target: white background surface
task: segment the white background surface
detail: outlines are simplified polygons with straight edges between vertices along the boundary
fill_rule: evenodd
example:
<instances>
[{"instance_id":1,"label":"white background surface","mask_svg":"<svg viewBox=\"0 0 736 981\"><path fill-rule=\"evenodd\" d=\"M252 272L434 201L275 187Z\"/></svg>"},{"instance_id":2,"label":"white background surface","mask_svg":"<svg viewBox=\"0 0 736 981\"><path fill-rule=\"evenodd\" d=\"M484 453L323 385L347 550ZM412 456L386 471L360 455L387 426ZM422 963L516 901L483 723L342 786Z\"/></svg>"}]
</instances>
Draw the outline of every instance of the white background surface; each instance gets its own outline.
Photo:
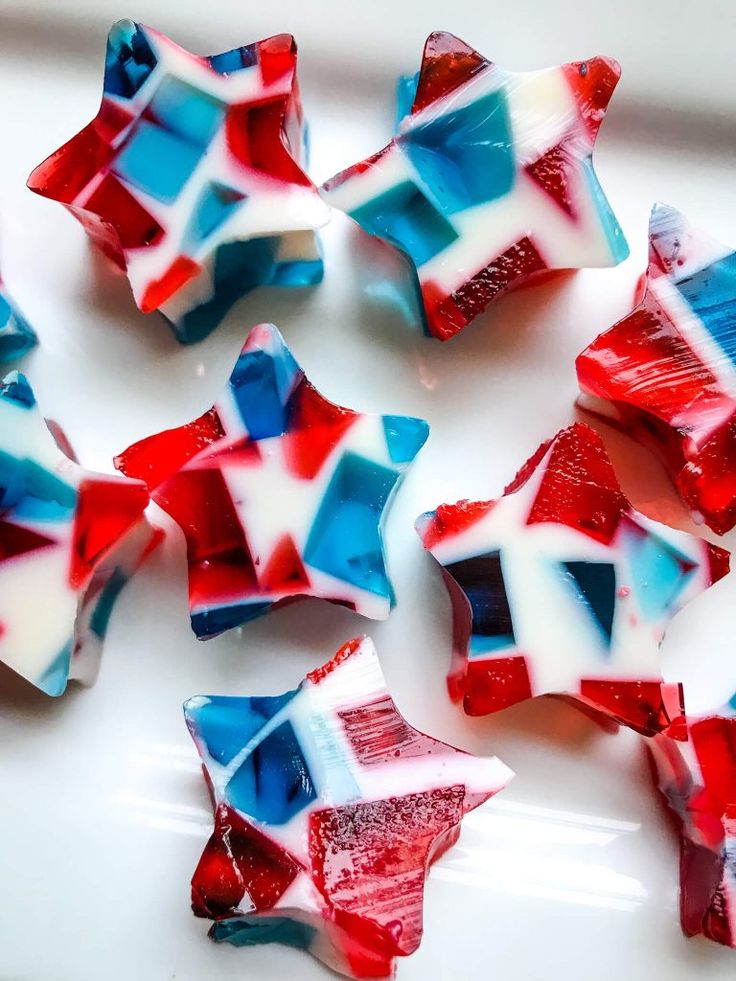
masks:
<instances>
[{"instance_id":1,"label":"white background surface","mask_svg":"<svg viewBox=\"0 0 736 981\"><path fill-rule=\"evenodd\" d=\"M378 624L309 600L204 645L194 640L187 621L183 545L174 535L124 593L113 618L98 685L53 702L0 671L0 981L186 981L328 977L325 969L302 953L273 946L248 951L213 945L189 911L189 880L212 824L196 755L182 721L180 703L194 693L276 693L291 687L353 635L370 632L400 708L416 726L470 750L500 755L519 774L507 791L468 818L459 845L434 868L426 892L425 938L418 954L399 965L399 981L449 979L647 981L734 978L736 953L681 936L678 917L678 846L649 783L641 741L631 733L605 737L574 709L543 699L488 719L468 720L446 700L444 682L450 638L449 604L437 573L412 532L413 517L443 500L496 495L540 441L574 419L574 357L598 332L626 313L645 258L647 213L655 197L673 203L726 241L736 244L734 6L730 0L592 3L368 2L145 1L0 2L0 258L7 285L40 333L42 348L23 363L46 413L63 423L84 465L110 471L112 455L143 435L189 420L210 405L223 384L250 324L275 320L314 383L331 399L360 409L424 416L433 432L397 499L385 535L399 605L387 622ZM385 307L371 288L394 260L336 216L325 235L326 280L313 292L262 291L244 300L211 338L197 347L180 349L161 320L137 313L125 283L89 252L81 228L59 207L23 190L30 169L93 117L100 99L105 31L121 15L143 20L196 51L210 53L289 29L300 43L300 78L312 130L313 176L319 181L383 145L391 132L393 77L416 68L424 38L431 29L452 29L488 56L518 70L605 53L621 60L624 73L598 142L597 169L631 244L632 257L616 270L589 271L509 297L447 346L424 339L401 310ZM736 586L731 575L674 622L661 652L668 677L686 679L694 707L716 664L736 672L732 622ZM624 439L604 433L626 490L642 511L686 522L656 462Z\"/></svg>"}]
</instances>

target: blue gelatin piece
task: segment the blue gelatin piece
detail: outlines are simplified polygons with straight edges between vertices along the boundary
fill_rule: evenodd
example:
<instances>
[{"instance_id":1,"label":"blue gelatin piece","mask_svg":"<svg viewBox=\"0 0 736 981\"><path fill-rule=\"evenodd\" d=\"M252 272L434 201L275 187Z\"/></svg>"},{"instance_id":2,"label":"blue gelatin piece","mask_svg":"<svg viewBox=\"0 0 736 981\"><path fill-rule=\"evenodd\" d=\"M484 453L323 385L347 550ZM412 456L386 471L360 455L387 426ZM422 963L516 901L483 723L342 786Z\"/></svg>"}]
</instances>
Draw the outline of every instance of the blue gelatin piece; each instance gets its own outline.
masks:
<instances>
[{"instance_id":1,"label":"blue gelatin piece","mask_svg":"<svg viewBox=\"0 0 736 981\"><path fill-rule=\"evenodd\" d=\"M0 329L7 327L11 320L13 313L12 308L6 297L0 292Z\"/></svg>"},{"instance_id":2,"label":"blue gelatin piece","mask_svg":"<svg viewBox=\"0 0 736 981\"><path fill-rule=\"evenodd\" d=\"M29 352L38 342L35 333L25 322L16 321L11 330L0 329L0 363L17 360Z\"/></svg>"},{"instance_id":3,"label":"blue gelatin piece","mask_svg":"<svg viewBox=\"0 0 736 981\"><path fill-rule=\"evenodd\" d=\"M409 463L414 459L429 435L429 427L425 420L411 417L387 415L382 417L385 436L391 462L398 464Z\"/></svg>"},{"instance_id":4,"label":"blue gelatin piece","mask_svg":"<svg viewBox=\"0 0 736 981\"><path fill-rule=\"evenodd\" d=\"M471 657L515 646L516 643L510 606L504 580L500 550L496 550L451 563L445 567L466 595L472 610L472 633L469 653Z\"/></svg>"},{"instance_id":5,"label":"blue gelatin piece","mask_svg":"<svg viewBox=\"0 0 736 981\"><path fill-rule=\"evenodd\" d=\"M508 634L503 634L496 636L481 635L473 633L470 638L468 653L469 659L486 657L490 654L497 655L504 651L512 651L515 647L515 641L512 635Z\"/></svg>"},{"instance_id":6,"label":"blue gelatin piece","mask_svg":"<svg viewBox=\"0 0 736 981\"><path fill-rule=\"evenodd\" d=\"M191 85L171 75L167 75L158 85L148 107L148 112L166 129L178 135L185 140L196 144L205 149L221 125L224 118L225 107L222 102Z\"/></svg>"},{"instance_id":7,"label":"blue gelatin piece","mask_svg":"<svg viewBox=\"0 0 736 981\"><path fill-rule=\"evenodd\" d=\"M0 449L0 510L4 513L14 508L23 500L26 493L26 474L24 464L16 458Z\"/></svg>"},{"instance_id":8,"label":"blue gelatin piece","mask_svg":"<svg viewBox=\"0 0 736 981\"><path fill-rule=\"evenodd\" d=\"M202 147L160 127L146 120L141 119L115 159L113 168L120 177L164 203L172 204L191 175L204 152Z\"/></svg>"},{"instance_id":9,"label":"blue gelatin piece","mask_svg":"<svg viewBox=\"0 0 736 981\"><path fill-rule=\"evenodd\" d=\"M22 460L0 450L0 507L5 511L12 511L12 516L20 521L25 520L54 522L71 520L77 499L77 494L75 489L34 461L26 459Z\"/></svg>"},{"instance_id":10,"label":"blue gelatin piece","mask_svg":"<svg viewBox=\"0 0 736 981\"><path fill-rule=\"evenodd\" d=\"M12 371L5 377L0 385L0 398L13 403L24 408L32 408L37 403L31 387L25 375L17 371Z\"/></svg>"},{"instance_id":11,"label":"blue gelatin piece","mask_svg":"<svg viewBox=\"0 0 736 981\"><path fill-rule=\"evenodd\" d=\"M257 47L255 43L210 56L208 60L213 70L222 75L228 75L253 66L257 63Z\"/></svg>"},{"instance_id":12,"label":"blue gelatin piece","mask_svg":"<svg viewBox=\"0 0 736 981\"><path fill-rule=\"evenodd\" d=\"M471 103L448 112L433 120L414 127L397 137L438 208L446 214L452 214L503 196L512 188L515 177L515 161L510 119L506 95L499 89Z\"/></svg>"},{"instance_id":13,"label":"blue gelatin piece","mask_svg":"<svg viewBox=\"0 0 736 981\"><path fill-rule=\"evenodd\" d=\"M26 496L34 498L37 503L37 508L34 514L39 517L45 516L47 520L58 520L62 513L67 517L71 517L70 512L76 507L77 499L77 491L57 476L32 460L24 460L23 465L25 477L25 488Z\"/></svg>"},{"instance_id":14,"label":"blue gelatin piece","mask_svg":"<svg viewBox=\"0 0 736 981\"><path fill-rule=\"evenodd\" d=\"M629 256L629 246L622 230L604 193L593 168L592 158L588 157L581 162L584 176L596 206L607 240L612 258L617 264L623 261Z\"/></svg>"},{"instance_id":15,"label":"blue gelatin piece","mask_svg":"<svg viewBox=\"0 0 736 981\"><path fill-rule=\"evenodd\" d=\"M57 697L63 694L67 686L72 654L72 646L70 641L62 650L34 684L51 697Z\"/></svg>"},{"instance_id":16,"label":"blue gelatin piece","mask_svg":"<svg viewBox=\"0 0 736 981\"><path fill-rule=\"evenodd\" d=\"M625 542L629 557L633 587L643 615L650 620L657 620L674 604L695 568L692 562L656 536L642 531L636 527L625 530Z\"/></svg>"},{"instance_id":17,"label":"blue gelatin piece","mask_svg":"<svg viewBox=\"0 0 736 981\"><path fill-rule=\"evenodd\" d=\"M452 225L427 198L419 187L409 181L405 181L350 212L352 218L370 234L388 240L411 257L416 266L420 266L452 244L459 236Z\"/></svg>"},{"instance_id":18,"label":"blue gelatin piece","mask_svg":"<svg viewBox=\"0 0 736 981\"><path fill-rule=\"evenodd\" d=\"M319 284L324 279L324 268L322 258L308 260L292 260L280 262L275 266L272 281L273 285L288 287L305 287Z\"/></svg>"},{"instance_id":19,"label":"blue gelatin piece","mask_svg":"<svg viewBox=\"0 0 736 981\"><path fill-rule=\"evenodd\" d=\"M226 766L262 728L266 723L295 697L297 689L275 697L244 698L221 696L214 696L194 706L185 705L185 713L205 744L209 755L221 765Z\"/></svg>"},{"instance_id":20,"label":"blue gelatin piece","mask_svg":"<svg viewBox=\"0 0 736 981\"><path fill-rule=\"evenodd\" d=\"M276 359L263 350L251 350L240 356L230 377L230 386L241 417L251 439L258 440L281 435L286 431L288 424L287 406L278 383Z\"/></svg>"},{"instance_id":21,"label":"blue gelatin piece","mask_svg":"<svg viewBox=\"0 0 736 981\"><path fill-rule=\"evenodd\" d=\"M235 946L249 946L272 943L277 943L305 950L310 948L316 933L314 928L303 922L286 917L263 917L248 919L235 919L225 920L214 923L210 931L210 936L216 941L229 943Z\"/></svg>"},{"instance_id":22,"label":"blue gelatin piece","mask_svg":"<svg viewBox=\"0 0 736 981\"><path fill-rule=\"evenodd\" d=\"M211 299L186 313L182 318L171 323L175 333L181 343L194 343L206 337L219 325L235 302L254 288L271 283L273 279L280 238L276 236L224 243L216 250L213 270L214 293Z\"/></svg>"},{"instance_id":23,"label":"blue gelatin piece","mask_svg":"<svg viewBox=\"0 0 736 981\"><path fill-rule=\"evenodd\" d=\"M395 127L397 132L400 123L406 116L410 114L416 95L420 74L419 71L413 75L403 75L398 78L396 94L396 114Z\"/></svg>"},{"instance_id":24,"label":"blue gelatin piece","mask_svg":"<svg viewBox=\"0 0 736 981\"><path fill-rule=\"evenodd\" d=\"M605 636L608 645L610 645L615 610L616 590L616 582L615 565L607 562L571 561L563 563L566 578L570 579L578 597L586 603L593 617Z\"/></svg>"},{"instance_id":25,"label":"blue gelatin piece","mask_svg":"<svg viewBox=\"0 0 736 981\"><path fill-rule=\"evenodd\" d=\"M238 811L266 825L281 825L286 823L317 797L309 770L293 728L290 722L285 721L260 741L228 782L226 789L227 798Z\"/></svg>"},{"instance_id":26,"label":"blue gelatin piece","mask_svg":"<svg viewBox=\"0 0 736 981\"><path fill-rule=\"evenodd\" d=\"M309 168L311 160L311 129L309 123L305 120L303 123L301 135L301 147L291 147L292 156L301 162L301 166L306 172Z\"/></svg>"},{"instance_id":27,"label":"blue gelatin piece","mask_svg":"<svg viewBox=\"0 0 736 981\"><path fill-rule=\"evenodd\" d=\"M230 629L240 626L264 613L273 604L269 601L253 602L205 609L192 613L190 618L193 631L198 638L213 637Z\"/></svg>"},{"instance_id":28,"label":"blue gelatin piece","mask_svg":"<svg viewBox=\"0 0 736 981\"><path fill-rule=\"evenodd\" d=\"M97 601L90 619L90 629L101 641L105 637L113 609L116 601L127 582L128 578L120 568L116 568L105 584L97 599Z\"/></svg>"},{"instance_id":29,"label":"blue gelatin piece","mask_svg":"<svg viewBox=\"0 0 736 981\"><path fill-rule=\"evenodd\" d=\"M697 316L705 325L709 333L732 362L736 364L736 316L733 311L736 301L736 253L732 253L677 283L677 287Z\"/></svg>"},{"instance_id":30,"label":"blue gelatin piece","mask_svg":"<svg viewBox=\"0 0 736 981\"><path fill-rule=\"evenodd\" d=\"M286 404L294 389L297 382L301 380L304 376L303 372L299 366L278 330L273 330L271 337L272 348L268 352L272 359L275 371L275 380L280 400Z\"/></svg>"},{"instance_id":31,"label":"blue gelatin piece","mask_svg":"<svg viewBox=\"0 0 736 981\"><path fill-rule=\"evenodd\" d=\"M141 26L129 20L124 20L115 24L108 35L105 71L104 90L106 94L124 98L131 98L141 87L156 67L158 60L153 48Z\"/></svg>"},{"instance_id":32,"label":"blue gelatin piece","mask_svg":"<svg viewBox=\"0 0 736 981\"><path fill-rule=\"evenodd\" d=\"M19 358L37 344L37 337L30 325L17 308L12 305L6 295L0 290L0 362L5 362Z\"/></svg>"},{"instance_id":33,"label":"blue gelatin piece","mask_svg":"<svg viewBox=\"0 0 736 981\"><path fill-rule=\"evenodd\" d=\"M383 561L380 522L382 513L399 476L397 472L351 452L346 452L340 461L325 494L309 535L304 555L307 564L374 594L392 598L390 587Z\"/></svg>"},{"instance_id":34,"label":"blue gelatin piece","mask_svg":"<svg viewBox=\"0 0 736 981\"><path fill-rule=\"evenodd\" d=\"M246 195L225 185L215 182L211 182L202 190L184 235L184 247L190 251L194 251L202 244L204 240L229 219L245 199Z\"/></svg>"}]
</instances>

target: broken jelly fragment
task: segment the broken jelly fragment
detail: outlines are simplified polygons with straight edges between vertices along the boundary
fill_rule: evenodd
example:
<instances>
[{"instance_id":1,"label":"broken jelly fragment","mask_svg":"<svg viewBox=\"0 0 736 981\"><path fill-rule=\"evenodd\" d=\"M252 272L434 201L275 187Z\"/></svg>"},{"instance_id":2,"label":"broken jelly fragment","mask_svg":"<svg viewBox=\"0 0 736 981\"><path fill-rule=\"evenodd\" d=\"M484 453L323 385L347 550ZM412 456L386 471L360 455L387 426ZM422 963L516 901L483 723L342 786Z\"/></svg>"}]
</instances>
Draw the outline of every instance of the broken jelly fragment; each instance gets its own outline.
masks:
<instances>
[{"instance_id":1,"label":"broken jelly fragment","mask_svg":"<svg viewBox=\"0 0 736 981\"><path fill-rule=\"evenodd\" d=\"M663 682L657 654L667 623L684 605L728 572L728 553L697 538L654 521L637 512L624 497L599 436L587 426L575 424L541 446L498 500L445 504L417 519L417 530L425 547L439 563L453 605L454 649L448 684L450 695L472 715L486 714L538 694L563 694L646 735L669 730L676 738L685 735L681 685Z\"/></svg>"},{"instance_id":2,"label":"broken jelly fragment","mask_svg":"<svg viewBox=\"0 0 736 981\"><path fill-rule=\"evenodd\" d=\"M453 748L412 728L401 716L388 693L372 641L360 637L346 644L327 664L310 673L297 689L275 697L193 697L184 706L186 721L201 757L215 812L215 828L192 879L192 906L196 915L215 920L209 936L238 946L277 942L305 949L335 970L355 978L393 977L395 958L413 953L421 941L423 896L428 866L457 841L463 816L503 788L513 774L496 758L480 759Z\"/></svg>"},{"instance_id":3,"label":"broken jelly fragment","mask_svg":"<svg viewBox=\"0 0 736 981\"><path fill-rule=\"evenodd\" d=\"M651 214L649 230L649 259L644 296L634 311L602 334L578 357L576 364L581 391L580 406L645 443L660 455L681 497L695 519L721 535L736 526L736 253L690 226L682 214L668 206L656 204Z\"/></svg>"},{"instance_id":4,"label":"broken jelly fragment","mask_svg":"<svg viewBox=\"0 0 736 981\"><path fill-rule=\"evenodd\" d=\"M322 263L314 231L328 221L329 211L305 172L306 132L296 74L297 53L293 37L284 34L207 58L188 53L159 32L128 20L114 24L108 38L103 98L97 117L32 172L28 186L37 193L63 203L85 228L94 242L128 275L137 305L145 313L158 310L169 320L179 340L185 343L201 340L217 326L237 299L259 285L306 286L322 280Z\"/></svg>"},{"instance_id":5,"label":"broken jelly fragment","mask_svg":"<svg viewBox=\"0 0 736 981\"><path fill-rule=\"evenodd\" d=\"M383 515L401 478L429 435L425 421L404 416L364 414L329 403L308 381L275 326L264 323L252 329L223 394L214 407L192 423L142 440L121 453L115 464L124 474L146 480L153 499L182 527L188 546L190 612L193 631L201 638L209 638L263 614L273 607L306 595L324 598L376 619L386 618L394 601L384 562L381 528Z\"/></svg>"},{"instance_id":6,"label":"broken jelly fragment","mask_svg":"<svg viewBox=\"0 0 736 981\"><path fill-rule=\"evenodd\" d=\"M546 270L616 265L629 254L625 239L598 182L592 163L593 146L621 70L615 61L602 57L526 73L510 72L490 62L452 34L440 32L428 36L419 75L399 84L399 105L408 110L389 146L327 181L322 190L327 201L353 218L364 230L394 246L406 256L417 290L426 333L444 341L473 321L498 296Z\"/></svg>"},{"instance_id":7,"label":"broken jelly fragment","mask_svg":"<svg viewBox=\"0 0 736 981\"><path fill-rule=\"evenodd\" d=\"M161 538L143 516L150 497L141 481L86 471L68 455L68 444L58 427L44 422L25 376L12 371L0 385L0 660L51 697L62 694L70 678L90 685L97 675L102 644L114 604L126 581Z\"/></svg>"}]
</instances>

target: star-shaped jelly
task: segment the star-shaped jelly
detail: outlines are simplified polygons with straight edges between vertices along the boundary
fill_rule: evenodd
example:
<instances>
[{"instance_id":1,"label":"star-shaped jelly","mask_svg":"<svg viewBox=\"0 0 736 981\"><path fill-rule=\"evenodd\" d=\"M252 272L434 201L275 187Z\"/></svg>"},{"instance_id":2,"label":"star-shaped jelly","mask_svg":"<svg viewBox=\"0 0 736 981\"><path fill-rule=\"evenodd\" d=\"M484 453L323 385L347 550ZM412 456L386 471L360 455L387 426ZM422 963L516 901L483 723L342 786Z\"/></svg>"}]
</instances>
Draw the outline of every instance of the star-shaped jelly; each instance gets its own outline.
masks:
<instances>
[{"instance_id":1,"label":"star-shaped jelly","mask_svg":"<svg viewBox=\"0 0 736 981\"><path fill-rule=\"evenodd\" d=\"M4 285L0 279L0 363L9 362L21 357L34 347L38 342L35 332L8 293Z\"/></svg>"},{"instance_id":2,"label":"star-shaped jelly","mask_svg":"<svg viewBox=\"0 0 736 981\"><path fill-rule=\"evenodd\" d=\"M386 618L394 599L385 567L381 530L383 514L401 477L429 435L425 421L404 416L362 414L330 403L309 383L275 326L263 323L252 330L234 368L224 394L214 407L190 424L142 440L117 457L116 466L126 474L146 480L153 499L182 527L188 545L190 613L194 632L205 639L242 624L277 605L304 596L318 596L373 618Z\"/></svg>"},{"instance_id":3,"label":"star-shaped jelly","mask_svg":"<svg viewBox=\"0 0 736 981\"><path fill-rule=\"evenodd\" d=\"M716 533L725 533L736 525L736 252L692 228L681 213L660 203L652 211L649 229L649 260L643 298L634 311L598 337L577 359L578 377L583 394L579 404L649 445L661 456L680 495L696 521L707 523Z\"/></svg>"},{"instance_id":4,"label":"star-shaped jelly","mask_svg":"<svg viewBox=\"0 0 736 981\"><path fill-rule=\"evenodd\" d=\"M240 296L257 286L267 284L301 286L320 282L323 268L314 231L328 221L328 210L303 169L306 155L305 126L296 75L296 44L286 33L211 57L194 56L157 31L127 20L114 25L108 38L103 99L97 118L31 173L29 188L62 203L78 218L95 243L128 274L137 305L145 312L162 311L183 343L199 340L213 330Z\"/></svg>"},{"instance_id":5,"label":"star-shaped jelly","mask_svg":"<svg viewBox=\"0 0 736 981\"><path fill-rule=\"evenodd\" d=\"M412 953L421 941L423 893L428 866L457 841L463 816L503 788L513 774L499 760L472 757L414 729L402 718L388 692L373 644L367 637L347 643L327 664L310 673L297 689L276 697L194 697L184 705L186 721L201 756L215 814L215 828L191 882L194 914L215 920L210 936L238 945L279 942L308 950L335 970L355 978L393 977L394 958Z\"/></svg>"},{"instance_id":6,"label":"star-shaped jelly","mask_svg":"<svg viewBox=\"0 0 736 981\"><path fill-rule=\"evenodd\" d=\"M673 740L663 733L648 743L659 788L679 827L681 838L680 878L681 882L680 909L682 927L687 936L703 935L719 943L736 948L736 693L723 714L688 720L687 742Z\"/></svg>"},{"instance_id":7,"label":"star-shaped jelly","mask_svg":"<svg viewBox=\"0 0 736 981\"><path fill-rule=\"evenodd\" d=\"M327 181L322 190L328 203L348 213L363 229L393 245L406 255L417 286L426 332L446 341L469 324L493 299L544 270L615 265L627 256L629 250L593 171L592 156L594 142L621 70L613 60L600 58L527 73L512 73L494 64L449 33L434 33L427 40L419 75L400 87L400 104L411 110L400 122L396 136L386 148Z\"/></svg>"},{"instance_id":8,"label":"star-shaped jelly","mask_svg":"<svg viewBox=\"0 0 736 981\"><path fill-rule=\"evenodd\" d=\"M579 423L563 431L539 448L498 500L445 504L419 518L416 528L426 548L439 563L453 604L454 650L448 685L452 699L462 701L467 714L486 714L537 694L566 694L647 736L665 729L680 737L683 713L681 685L663 682L657 654L668 620L689 601L728 572L728 553L691 535L655 522L636 511L624 497L598 434Z\"/></svg>"},{"instance_id":9,"label":"star-shaped jelly","mask_svg":"<svg viewBox=\"0 0 736 981\"><path fill-rule=\"evenodd\" d=\"M86 471L73 459L64 436L55 424L46 425L25 376L13 371L0 384L0 660L50 696L62 695L70 677L89 685L96 677L102 645L113 606L128 578L158 542L161 533L153 530L143 515L149 499L145 485L140 481Z\"/></svg>"}]
</instances>

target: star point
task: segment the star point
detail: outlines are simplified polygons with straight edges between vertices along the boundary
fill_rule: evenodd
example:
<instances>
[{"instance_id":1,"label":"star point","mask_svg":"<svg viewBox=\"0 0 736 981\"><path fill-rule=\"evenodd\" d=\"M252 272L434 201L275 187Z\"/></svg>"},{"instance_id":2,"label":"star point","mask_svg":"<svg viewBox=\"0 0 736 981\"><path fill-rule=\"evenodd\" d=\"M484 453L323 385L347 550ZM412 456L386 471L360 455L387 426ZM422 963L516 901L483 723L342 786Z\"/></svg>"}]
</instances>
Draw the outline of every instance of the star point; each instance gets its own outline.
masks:
<instances>
[{"instance_id":1,"label":"star point","mask_svg":"<svg viewBox=\"0 0 736 981\"><path fill-rule=\"evenodd\" d=\"M400 85L400 104L409 110L400 122L394 140L380 152L335 176L322 186L326 200L352 217L364 230L404 252L417 281L426 331L444 341L462 330L498 296L546 270L615 265L626 257L629 250L591 166L594 141L621 71L616 61L603 57L534 72L514 73L495 65L451 34L437 31L427 39L420 72Z\"/></svg>"},{"instance_id":2,"label":"star point","mask_svg":"<svg viewBox=\"0 0 736 981\"><path fill-rule=\"evenodd\" d=\"M498 500L444 505L418 518L417 531L425 546L439 564L452 601L454 642L448 685L453 700L462 701L467 714L486 714L539 694L564 694L648 736L664 730L681 739L684 723L681 685L664 681L658 661L658 649L668 622L681 608L728 572L728 553L693 536L658 523L635 511L623 494L599 436L590 428L576 423L540 447Z\"/></svg>"},{"instance_id":3,"label":"star point","mask_svg":"<svg viewBox=\"0 0 736 981\"><path fill-rule=\"evenodd\" d=\"M187 724L201 757L215 812L215 828L191 881L194 914L214 920L211 937L237 945L278 942L306 949L338 972L357 978L394 976L394 958L412 953L421 941L424 883L429 865L457 840L463 816L503 788L513 774L498 759L477 759L415 730L402 718L386 688L374 646L368 638L357 638L343 646L330 662L310 673L297 689L276 697L196 697L183 706Z\"/></svg>"},{"instance_id":4,"label":"star point","mask_svg":"<svg viewBox=\"0 0 736 981\"><path fill-rule=\"evenodd\" d=\"M208 58L191 54L157 31L128 20L113 26L108 39L103 98L97 118L32 172L28 186L38 193L63 203L107 256L128 274L136 303L143 312L161 311L183 343L200 340L215 328L238 298L261 284L308 286L322 280L322 264L315 233L328 220L328 211L304 170L306 154L304 121L296 75L296 44L286 33Z\"/></svg>"},{"instance_id":5,"label":"star point","mask_svg":"<svg viewBox=\"0 0 736 981\"><path fill-rule=\"evenodd\" d=\"M147 438L124 451L115 462L121 472L146 480L152 497L183 529L188 547L190 610L194 632L203 639L240 625L274 607L307 595L325 598L371 618L384 619L393 605L393 593L385 565L381 528L383 516L402 476L428 437L427 423L414 417L366 415L328 402L308 381L274 325L263 324L253 328L231 374L225 393L213 408L188 425Z\"/></svg>"},{"instance_id":6,"label":"star point","mask_svg":"<svg viewBox=\"0 0 736 981\"><path fill-rule=\"evenodd\" d=\"M143 482L86 471L69 454L59 428L45 425L26 377L12 371L0 385L0 660L50 696L62 695L70 678L90 685L95 679L109 617L120 590L160 539L160 533L149 525L144 515L149 499Z\"/></svg>"}]
</instances>

